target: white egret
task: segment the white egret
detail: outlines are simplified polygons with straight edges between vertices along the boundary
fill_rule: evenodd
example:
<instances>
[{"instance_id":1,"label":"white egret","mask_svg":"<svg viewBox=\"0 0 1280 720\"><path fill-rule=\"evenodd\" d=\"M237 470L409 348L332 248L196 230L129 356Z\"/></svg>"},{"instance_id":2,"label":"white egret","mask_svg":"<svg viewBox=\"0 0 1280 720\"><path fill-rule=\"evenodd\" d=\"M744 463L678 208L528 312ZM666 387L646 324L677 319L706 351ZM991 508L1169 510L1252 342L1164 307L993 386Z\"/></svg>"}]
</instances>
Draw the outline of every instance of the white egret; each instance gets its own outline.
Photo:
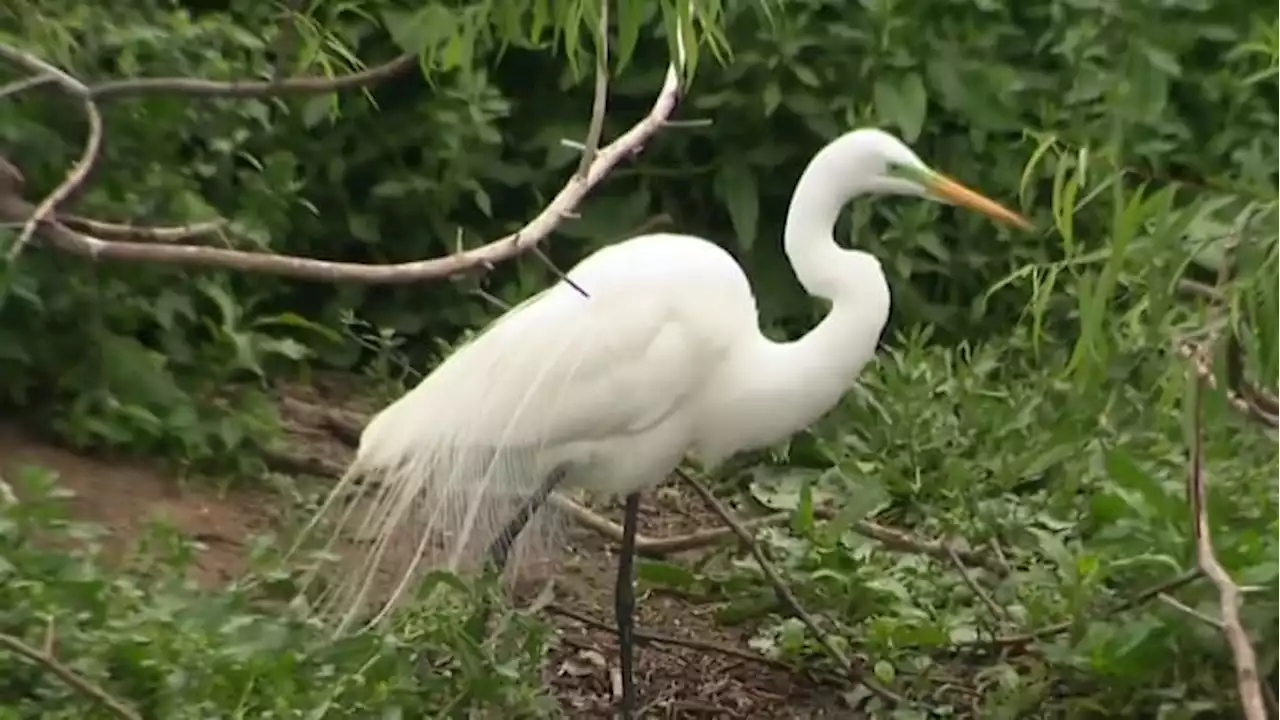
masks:
<instances>
[{"instance_id":1,"label":"white egret","mask_svg":"<svg viewBox=\"0 0 1280 720\"><path fill-rule=\"evenodd\" d=\"M746 277L729 252L700 237L662 233L637 237L598 251L576 265L561 282L516 307L454 353L416 387L376 415L362 433L356 458L316 520L334 506L336 498L364 496L357 533L370 541L355 572L340 579L334 588L344 626L358 613L395 536L409 537L411 551L377 617L383 618L422 569L457 568L487 544L489 556L501 569L516 538L554 487L577 487L625 497L624 530L615 598L622 677L621 715L632 717L636 701L633 679L633 565L639 492L664 480L687 454L712 467L737 452L772 445L809 426L836 405L873 355L890 310L890 291L878 260L868 253L840 248L832 237L837 216L847 202L863 193L920 196L962 205L1023 228L1031 227L1024 217L932 170L900 140L878 129L858 129L833 140L810 160L795 189L785 224L785 250L799 281L810 294L831 301L830 313L810 332L795 342L775 342L760 334L756 300ZM338 523L350 527L355 504L351 505Z\"/></svg>"}]
</instances>

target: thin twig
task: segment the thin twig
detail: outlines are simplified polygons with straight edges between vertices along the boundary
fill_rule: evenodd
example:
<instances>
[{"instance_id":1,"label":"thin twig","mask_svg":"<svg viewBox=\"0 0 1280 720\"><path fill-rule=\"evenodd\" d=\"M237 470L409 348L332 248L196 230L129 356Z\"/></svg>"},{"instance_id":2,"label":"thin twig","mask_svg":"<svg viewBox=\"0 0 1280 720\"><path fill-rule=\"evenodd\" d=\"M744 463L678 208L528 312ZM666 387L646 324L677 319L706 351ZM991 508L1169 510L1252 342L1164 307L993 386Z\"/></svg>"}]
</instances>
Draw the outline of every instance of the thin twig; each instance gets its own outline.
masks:
<instances>
[{"instance_id":1,"label":"thin twig","mask_svg":"<svg viewBox=\"0 0 1280 720\"><path fill-rule=\"evenodd\" d=\"M607 107L608 85L608 32L609 0L600 0L600 29L597 40L595 81L591 116L589 120L587 137L581 149L581 158L574 176L585 181L599 149ZM554 273L558 280L565 283L585 298L590 298L589 293L561 270L541 248L535 245L532 249L533 253Z\"/></svg>"},{"instance_id":2,"label":"thin twig","mask_svg":"<svg viewBox=\"0 0 1280 720\"><path fill-rule=\"evenodd\" d=\"M150 242L170 243L188 241L202 236L214 234L226 227L227 222L221 219L174 226L135 226L130 224L106 222L74 215L58 214L57 220L71 228L89 233L105 240L132 240Z\"/></svg>"},{"instance_id":3,"label":"thin twig","mask_svg":"<svg viewBox=\"0 0 1280 720\"><path fill-rule=\"evenodd\" d=\"M7 254L7 259L12 262L31 240L40 224L55 211L58 205L68 199L88 177L100 153L103 135L103 118L97 105L91 97L82 94L81 99L85 116L88 122L88 132L81 156L63 181L38 204L30 214L15 242ZM67 91L75 93L75 86L66 86Z\"/></svg>"},{"instance_id":4,"label":"thin twig","mask_svg":"<svg viewBox=\"0 0 1280 720\"><path fill-rule=\"evenodd\" d=\"M55 643L56 639L55 628L55 622L53 614L46 617L46 624L42 649L45 654L52 657L55 651Z\"/></svg>"},{"instance_id":5,"label":"thin twig","mask_svg":"<svg viewBox=\"0 0 1280 720\"><path fill-rule=\"evenodd\" d=\"M0 99L6 98L10 95L17 94L33 88L57 82L57 78L52 75L40 75L21 79L10 82L0 87Z\"/></svg>"},{"instance_id":6,"label":"thin twig","mask_svg":"<svg viewBox=\"0 0 1280 720\"><path fill-rule=\"evenodd\" d=\"M125 720L142 720L142 716L122 701L78 674L51 655L28 645L18 638L4 633L0 633L0 645L46 668L77 692L97 702L116 716Z\"/></svg>"},{"instance_id":7,"label":"thin twig","mask_svg":"<svg viewBox=\"0 0 1280 720\"><path fill-rule=\"evenodd\" d=\"M287 0L283 5L277 26L277 35L273 50L275 54L271 76L272 80L278 82L284 78L288 63L296 48L298 37L297 22L295 18L299 13L303 4L302 0Z\"/></svg>"},{"instance_id":8,"label":"thin twig","mask_svg":"<svg viewBox=\"0 0 1280 720\"><path fill-rule=\"evenodd\" d=\"M1220 631L1225 631L1225 627L1221 620L1209 616L1204 613L1192 608L1171 595L1166 593L1162 593L1156 597L1162 603Z\"/></svg>"},{"instance_id":9,"label":"thin twig","mask_svg":"<svg viewBox=\"0 0 1280 720\"><path fill-rule=\"evenodd\" d=\"M683 647L700 651L719 654L788 671L794 671L795 667L785 661L767 657L750 651L726 645L699 640L682 638L639 630L635 630L635 640L657 644ZM616 635L617 630L614 624L598 620L557 603L550 603L545 608L548 612L570 619L597 630L608 632Z\"/></svg>"},{"instance_id":10,"label":"thin twig","mask_svg":"<svg viewBox=\"0 0 1280 720\"><path fill-rule=\"evenodd\" d=\"M585 298L591 297L584 289L555 264L553 260L538 246L535 245L529 249L547 268L551 270L558 280L565 283Z\"/></svg>"},{"instance_id":11,"label":"thin twig","mask_svg":"<svg viewBox=\"0 0 1280 720\"><path fill-rule=\"evenodd\" d=\"M682 469L677 468L676 472L700 497L705 504L718 515L723 522L731 528L751 553L779 599L793 616L799 620L813 636L815 640L846 674L850 681L863 686L880 698L895 705L905 704L905 699L857 668L821 629L814 618L802 607L753 536L743 527L709 490Z\"/></svg>"},{"instance_id":12,"label":"thin twig","mask_svg":"<svg viewBox=\"0 0 1280 720\"><path fill-rule=\"evenodd\" d=\"M952 543L946 543L945 548L948 558L952 564L960 574L963 581L978 598L989 610L998 623L1008 619L1006 611L995 602L990 596L977 582L972 576L963 560Z\"/></svg>"},{"instance_id":13,"label":"thin twig","mask_svg":"<svg viewBox=\"0 0 1280 720\"><path fill-rule=\"evenodd\" d=\"M1150 602L1162 594L1170 593L1187 585L1202 577L1203 573L1197 568L1186 571L1179 575L1152 585L1122 600L1097 615L1103 619L1124 613ZM1075 626L1075 621L1068 620L1044 626L1028 632L1006 635L991 639L979 638L954 644L957 647L972 647L995 646L1010 647L1026 645L1065 633Z\"/></svg>"},{"instance_id":14,"label":"thin twig","mask_svg":"<svg viewBox=\"0 0 1280 720\"><path fill-rule=\"evenodd\" d=\"M331 77L297 77L280 80L256 81L217 81L183 77L134 78L101 83L88 88L92 96L101 103L131 97L160 94L183 95L204 99L223 98L258 98L288 95L318 95L346 90L366 88L415 69L418 65L417 53L405 53L383 64L362 71Z\"/></svg>"},{"instance_id":15,"label":"thin twig","mask_svg":"<svg viewBox=\"0 0 1280 720\"><path fill-rule=\"evenodd\" d=\"M604 120L606 116L609 73L608 68L608 50L609 10L610 0L601 0L600 5L599 32L597 40L595 81L592 112L585 141L577 171L578 177L585 179L591 165L594 161L602 137Z\"/></svg>"}]
</instances>

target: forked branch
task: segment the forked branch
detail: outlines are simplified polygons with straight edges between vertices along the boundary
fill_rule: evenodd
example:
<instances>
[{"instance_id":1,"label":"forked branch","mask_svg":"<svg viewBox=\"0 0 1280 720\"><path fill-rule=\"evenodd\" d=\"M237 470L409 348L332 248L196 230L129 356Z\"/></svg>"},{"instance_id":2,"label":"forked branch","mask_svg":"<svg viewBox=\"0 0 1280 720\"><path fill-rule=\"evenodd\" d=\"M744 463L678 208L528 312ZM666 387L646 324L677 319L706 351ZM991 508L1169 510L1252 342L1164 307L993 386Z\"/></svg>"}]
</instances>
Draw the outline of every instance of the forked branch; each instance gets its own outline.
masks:
<instances>
[{"instance_id":1,"label":"forked branch","mask_svg":"<svg viewBox=\"0 0 1280 720\"><path fill-rule=\"evenodd\" d=\"M1241 705L1247 720L1264 720L1268 717L1259 675L1256 655L1240 619L1241 590L1220 562L1214 549L1207 511L1207 495L1204 462L1204 392L1213 380L1212 350L1219 341L1219 322L1226 313L1221 303L1211 307L1207 324L1209 331L1207 339L1197 343L1184 342L1179 349L1188 360L1190 385L1190 406L1192 420L1187 487L1197 566L1218 590L1222 631L1232 651ZM1234 240L1226 245L1216 284L1221 292L1235 274ZM1239 341L1228 327L1227 347L1228 363L1241 362ZM1227 388L1227 395L1231 397L1231 388Z\"/></svg>"},{"instance_id":2,"label":"forked branch","mask_svg":"<svg viewBox=\"0 0 1280 720\"><path fill-rule=\"evenodd\" d=\"M482 270L537 247L617 165L641 149L646 141L665 125L679 98L683 54L676 58L648 115L608 145L596 149L603 124L607 61L598 56L596 91L583 162L549 204L520 230L476 248L431 259L383 265L332 261L180 243L182 233L133 228L132 233L95 233L90 222L57 217L56 208L82 184L92 168L103 137L100 102L142 94L178 93L201 97L249 97L328 92L367 86L414 67L417 58L409 54L372 69L335 78L303 78L258 82L222 82L183 78L151 78L124 80L90 86L28 53L0 44L0 56L57 86L83 102L90 125L82 158L61 185L35 206L23 198L19 191L0 192L0 220L26 223L10 254L15 256L36 232L48 245L67 253L95 260L138 261L262 273L313 281L397 284L442 278L474 270ZM602 42L596 55L603 56Z\"/></svg>"},{"instance_id":3,"label":"forked branch","mask_svg":"<svg viewBox=\"0 0 1280 720\"><path fill-rule=\"evenodd\" d=\"M1212 374L1206 350L1201 346L1194 355L1190 371L1193 375L1190 398L1193 422L1188 478L1188 501L1190 506L1197 565L1218 589L1222 631L1231 649L1235 664L1238 691L1246 720L1266 720L1267 716L1258 671L1257 658L1240 618L1241 590L1218 560L1214 550L1208 521L1203 442L1203 396L1205 388L1205 377Z\"/></svg>"},{"instance_id":4,"label":"forked branch","mask_svg":"<svg viewBox=\"0 0 1280 720\"><path fill-rule=\"evenodd\" d=\"M11 635L0 633L0 647L8 650L50 671L78 693L93 700L121 720L141 720L142 716L124 702L88 680L61 662L46 649L40 650ZM46 646L50 644L46 639Z\"/></svg>"}]
</instances>

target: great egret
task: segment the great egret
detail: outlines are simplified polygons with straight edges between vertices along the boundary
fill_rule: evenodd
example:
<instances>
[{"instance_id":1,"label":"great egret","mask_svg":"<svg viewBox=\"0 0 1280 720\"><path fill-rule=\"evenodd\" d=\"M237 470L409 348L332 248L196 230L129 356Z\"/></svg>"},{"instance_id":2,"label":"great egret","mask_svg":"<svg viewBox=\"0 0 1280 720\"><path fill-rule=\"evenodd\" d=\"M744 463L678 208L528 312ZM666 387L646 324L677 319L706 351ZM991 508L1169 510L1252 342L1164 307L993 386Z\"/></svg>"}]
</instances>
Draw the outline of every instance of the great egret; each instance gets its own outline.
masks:
<instances>
[{"instance_id":1,"label":"great egret","mask_svg":"<svg viewBox=\"0 0 1280 720\"><path fill-rule=\"evenodd\" d=\"M363 431L355 460L315 520L343 497L365 501L358 535L372 539L355 572L339 579L334 589L344 627L359 610L395 536L409 536L411 551L375 621L384 617L421 569L457 568L484 545L496 566L504 566L512 543L554 487L579 487L625 497L624 529L615 598L622 681L621 715L631 718L637 701L633 681L633 561L640 491L664 480L688 453L712 467L736 452L768 446L802 430L835 406L873 355L890 310L890 291L878 260L868 253L840 248L832 237L837 215L850 199L867 193L922 196L969 207L1016 226L1031 228L1024 217L932 170L900 140L878 129L856 129L834 140L814 156L798 181L785 223L785 251L801 284L810 294L831 301L831 312L810 332L795 342L773 342L759 332L756 300L746 277L729 252L702 238L665 233L640 236L600 250L576 265L562 281L505 314L471 342L461 347L412 390L377 414ZM350 524L354 502L338 524Z\"/></svg>"}]
</instances>

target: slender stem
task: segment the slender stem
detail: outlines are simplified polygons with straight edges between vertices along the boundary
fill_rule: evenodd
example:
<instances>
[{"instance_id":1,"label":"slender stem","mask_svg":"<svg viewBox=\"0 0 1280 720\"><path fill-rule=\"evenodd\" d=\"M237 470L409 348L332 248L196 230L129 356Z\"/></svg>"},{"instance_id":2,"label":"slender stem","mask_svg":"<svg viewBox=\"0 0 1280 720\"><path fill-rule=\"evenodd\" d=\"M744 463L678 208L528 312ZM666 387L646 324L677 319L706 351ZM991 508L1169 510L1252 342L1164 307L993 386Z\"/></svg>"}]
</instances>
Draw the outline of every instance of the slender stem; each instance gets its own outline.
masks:
<instances>
[{"instance_id":1,"label":"slender stem","mask_svg":"<svg viewBox=\"0 0 1280 720\"><path fill-rule=\"evenodd\" d=\"M635 626L634 567L636 535L638 527L639 493L633 493L626 496L625 503L622 545L620 553L615 598L616 617L618 630L622 693L620 716L623 720L632 720L635 714L636 696L634 681L634 630Z\"/></svg>"}]
</instances>

